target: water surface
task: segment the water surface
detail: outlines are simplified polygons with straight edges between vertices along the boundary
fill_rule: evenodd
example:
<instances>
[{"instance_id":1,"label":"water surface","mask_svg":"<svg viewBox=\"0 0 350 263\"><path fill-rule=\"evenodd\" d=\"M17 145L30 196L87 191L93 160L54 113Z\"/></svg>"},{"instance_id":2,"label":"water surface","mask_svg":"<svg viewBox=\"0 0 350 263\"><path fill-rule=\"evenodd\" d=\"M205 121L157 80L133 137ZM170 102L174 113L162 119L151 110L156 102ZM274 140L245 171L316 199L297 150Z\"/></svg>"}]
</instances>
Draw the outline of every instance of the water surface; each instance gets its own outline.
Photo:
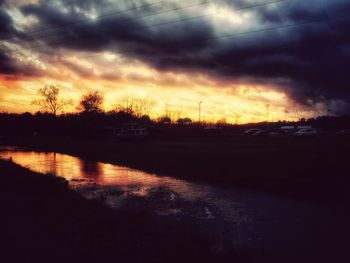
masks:
<instances>
[{"instance_id":1,"label":"water surface","mask_svg":"<svg viewBox=\"0 0 350 263\"><path fill-rule=\"evenodd\" d=\"M99 199L114 209L124 209L145 210L152 213L156 216L176 221L180 220L193 222L201 228L204 234L209 236L215 246L219 248L229 245L260 250L264 253L273 253L278 250L280 254L292 249L296 251L304 249L312 244L332 216L326 211L312 205L282 197L251 191L244 191L231 186L223 188L211 185L195 183L171 177L161 176L117 165L93 161L71 156L66 154L37 152L3 146L0 150L0 157L7 159L11 158L15 162L34 171L42 173L49 173L66 178L69 182L70 186L87 198Z\"/></svg>"}]
</instances>

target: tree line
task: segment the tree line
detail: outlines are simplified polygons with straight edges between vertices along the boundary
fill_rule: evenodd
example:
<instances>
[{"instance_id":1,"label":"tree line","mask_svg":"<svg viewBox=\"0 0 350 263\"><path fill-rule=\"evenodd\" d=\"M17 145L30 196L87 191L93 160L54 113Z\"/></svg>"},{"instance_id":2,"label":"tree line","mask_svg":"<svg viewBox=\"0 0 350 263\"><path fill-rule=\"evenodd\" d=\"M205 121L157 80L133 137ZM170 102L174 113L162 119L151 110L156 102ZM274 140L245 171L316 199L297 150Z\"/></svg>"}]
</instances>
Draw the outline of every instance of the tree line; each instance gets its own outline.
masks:
<instances>
[{"instance_id":1,"label":"tree line","mask_svg":"<svg viewBox=\"0 0 350 263\"><path fill-rule=\"evenodd\" d=\"M69 107L73 106L73 101L68 99L61 98L59 88L53 85L51 85L38 89L38 99L32 101L32 105L39 106L40 111L51 114L55 116ZM124 96L117 101L110 113L119 113L132 116L139 119L149 121L153 109L156 104L154 100L146 98L133 98L129 96ZM76 108L81 114L90 114L103 113L104 111L103 107L104 99L104 95L98 91L90 91L82 96ZM175 118L177 123L177 124L184 125L192 123L192 119L188 117L181 117L181 112L174 112L170 110L168 105L166 105L164 114L157 119L158 123L168 124L172 123Z\"/></svg>"}]
</instances>

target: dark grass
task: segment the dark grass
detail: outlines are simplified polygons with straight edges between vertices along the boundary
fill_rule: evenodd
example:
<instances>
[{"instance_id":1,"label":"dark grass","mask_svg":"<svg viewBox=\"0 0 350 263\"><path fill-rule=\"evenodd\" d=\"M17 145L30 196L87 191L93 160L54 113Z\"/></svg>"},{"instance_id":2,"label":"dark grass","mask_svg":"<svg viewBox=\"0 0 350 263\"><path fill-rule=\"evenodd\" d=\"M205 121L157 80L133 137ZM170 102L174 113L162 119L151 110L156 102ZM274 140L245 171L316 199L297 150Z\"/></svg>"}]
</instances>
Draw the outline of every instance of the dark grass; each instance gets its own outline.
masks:
<instances>
[{"instance_id":1,"label":"dark grass","mask_svg":"<svg viewBox=\"0 0 350 263\"><path fill-rule=\"evenodd\" d=\"M119 142L109 138L104 139L86 138L81 139L66 137L31 137L6 139L5 143L11 145L26 146L32 149L65 153L88 159L123 165L163 175L174 176L187 179L222 184L230 184L259 190L292 195L296 197L318 199L324 201L345 200L348 196L347 187L350 181L348 165L350 153L350 138L325 137L319 138L296 138L292 137L280 138L270 138L266 137L258 138L236 136L231 138L220 139L194 139L150 140L142 142ZM332 194L325 195L325 191Z\"/></svg>"},{"instance_id":2,"label":"dark grass","mask_svg":"<svg viewBox=\"0 0 350 263\"><path fill-rule=\"evenodd\" d=\"M234 260L245 262L243 253L223 252L216 252L209 246L209 242L202 237L193 225L181 224L176 224L155 218L145 212L139 213L128 211L113 211L105 207L100 203L84 199L68 188L64 179L53 176L34 173L8 161L0 160L0 195L1 215L0 219L1 233L1 262L8 262L208 262Z\"/></svg>"}]
</instances>

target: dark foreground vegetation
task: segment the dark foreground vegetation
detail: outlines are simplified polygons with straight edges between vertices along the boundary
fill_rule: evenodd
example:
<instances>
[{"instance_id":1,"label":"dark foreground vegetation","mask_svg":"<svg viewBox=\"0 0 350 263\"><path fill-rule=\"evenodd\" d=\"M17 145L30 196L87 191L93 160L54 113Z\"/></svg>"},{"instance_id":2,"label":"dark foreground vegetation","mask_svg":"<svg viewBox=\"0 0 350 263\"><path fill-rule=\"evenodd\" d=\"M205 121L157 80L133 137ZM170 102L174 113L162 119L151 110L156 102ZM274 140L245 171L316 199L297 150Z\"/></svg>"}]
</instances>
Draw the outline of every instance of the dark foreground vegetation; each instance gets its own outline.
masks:
<instances>
[{"instance_id":1,"label":"dark foreground vegetation","mask_svg":"<svg viewBox=\"0 0 350 263\"><path fill-rule=\"evenodd\" d=\"M96 202L84 199L68 188L64 179L53 176L36 174L16 165L9 161L0 160L0 169L1 241L1 262L215 262L213 260L236 259L242 262L244 258L237 258L237 254L231 254L214 251L209 247L207 242L196 232L196 228L190 225L176 224L164 221L161 222L147 214L138 214L128 211L113 211Z\"/></svg>"},{"instance_id":2,"label":"dark foreground vegetation","mask_svg":"<svg viewBox=\"0 0 350 263\"><path fill-rule=\"evenodd\" d=\"M98 112L87 112L63 114L56 116L52 114L37 112L36 114L26 113L20 114L0 113L0 136L10 135L11 136L46 135L65 136L91 139L92 138L114 138L116 133L119 133L123 125L127 123L137 123L139 126L147 129L151 138L172 139L195 138L216 138L231 137L234 135L240 135L246 130L252 128L258 128L267 131L274 131L282 126L294 125L297 126L311 126L318 130L322 136L333 134L345 135L349 135L350 131L350 117L334 117L324 116L309 120L302 119L297 122L288 122L284 121L274 122L267 122L239 125L226 123L225 120L221 120L216 123L193 122L187 118L181 118L177 120L173 120L168 117L162 117L156 120L151 120L148 115L137 116L131 111L122 111Z\"/></svg>"}]
</instances>

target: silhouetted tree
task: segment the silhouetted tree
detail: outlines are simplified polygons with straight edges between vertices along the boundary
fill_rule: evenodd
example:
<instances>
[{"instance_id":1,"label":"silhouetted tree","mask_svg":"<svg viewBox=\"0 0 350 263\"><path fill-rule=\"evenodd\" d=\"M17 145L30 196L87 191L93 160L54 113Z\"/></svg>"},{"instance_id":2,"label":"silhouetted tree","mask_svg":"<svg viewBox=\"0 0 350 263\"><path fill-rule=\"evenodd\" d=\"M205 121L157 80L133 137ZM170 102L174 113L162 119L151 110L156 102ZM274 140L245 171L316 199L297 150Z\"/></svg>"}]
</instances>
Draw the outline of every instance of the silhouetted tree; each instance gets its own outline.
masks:
<instances>
[{"instance_id":1,"label":"silhouetted tree","mask_svg":"<svg viewBox=\"0 0 350 263\"><path fill-rule=\"evenodd\" d=\"M127 95L120 98L115 106L115 111L128 113L134 115L139 118L144 115L150 115L153 108L156 103L154 102L156 101L146 98L133 98Z\"/></svg>"},{"instance_id":2,"label":"silhouetted tree","mask_svg":"<svg viewBox=\"0 0 350 263\"><path fill-rule=\"evenodd\" d=\"M40 106L41 110L52 114L56 116L58 112L62 110L67 106L72 104L72 100L68 100L60 99L59 96L60 90L56 87L53 85L49 85L51 86L45 86L45 87L38 90L38 95L42 98L35 100L33 100L32 103L34 105Z\"/></svg>"},{"instance_id":3,"label":"silhouetted tree","mask_svg":"<svg viewBox=\"0 0 350 263\"><path fill-rule=\"evenodd\" d=\"M174 113L171 109L169 104L167 103L165 103L164 106L164 111L163 118L167 117L168 118L171 120L171 119L175 119L173 117L173 113Z\"/></svg>"},{"instance_id":4,"label":"silhouetted tree","mask_svg":"<svg viewBox=\"0 0 350 263\"><path fill-rule=\"evenodd\" d=\"M223 119L218 120L216 124L218 126L226 126L227 124L227 122L225 118L221 118Z\"/></svg>"},{"instance_id":5,"label":"silhouetted tree","mask_svg":"<svg viewBox=\"0 0 350 263\"><path fill-rule=\"evenodd\" d=\"M187 117L185 118L184 119L184 123L187 124L191 124L192 123L192 119Z\"/></svg>"},{"instance_id":6,"label":"silhouetted tree","mask_svg":"<svg viewBox=\"0 0 350 263\"><path fill-rule=\"evenodd\" d=\"M178 118L180 119L176 119L178 120L176 121L179 125L183 125L184 123L184 119L182 118Z\"/></svg>"},{"instance_id":7,"label":"silhouetted tree","mask_svg":"<svg viewBox=\"0 0 350 263\"><path fill-rule=\"evenodd\" d=\"M92 91L84 95L81 100L79 105L79 109L84 112L89 113L98 113L103 111L102 109L103 101L104 103L104 98L102 94L100 92L96 91Z\"/></svg>"},{"instance_id":8,"label":"silhouetted tree","mask_svg":"<svg viewBox=\"0 0 350 263\"><path fill-rule=\"evenodd\" d=\"M183 111L181 110L173 110L172 112L171 110L169 117L172 119L178 119L176 120L183 118Z\"/></svg>"},{"instance_id":9,"label":"silhouetted tree","mask_svg":"<svg viewBox=\"0 0 350 263\"><path fill-rule=\"evenodd\" d=\"M178 124L181 125L185 125L190 124L192 123L192 119L191 119L187 117L185 118L179 118L177 121Z\"/></svg>"},{"instance_id":10,"label":"silhouetted tree","mask_svg":"<svg viewBox=\"0 0 350 263\"><path fill-rule=\"evenodd\" d=\"M147 115L143 115L142 117L141 115L140 121L143 123L151 123L151 120L149 116Z\"/></svg>"},{"instance_id":11,"label":"silhouetted tree","mask_svg":"<svg viewBox=\"0 0 350 263\"><path fill-rule=\"evenodd\" d=\"M117 103L114 107L116 112L123 112L129 114L134 115L134 106L135 100L130 96L127 95L120 98Z\"/></svg>"},{"instance_id":12,"label":"silhouetted tree","mask_svg":"<svg viewBox=\"0 0 350 263\"><path fill-rule=\"evenodd\" d=\"M136 116L139 117L143 116L144 115L150 115L153 108L156 103L154 102L156 101L146 98L139 98L133 100L133 110Z\"/></svg>"},{"instance_id":13,"label":"silhouetted tree","mask_svg":"<svg viewBox=\"0 0 350 263\"><path fill-rule=\"evenodd\" d=\"M235 124L238 125L239 120L241 117L242 116L238 113L234 113L235 120Z\"/></svg>"},{"instance_id":14,"label":"silhouetted tree","mask_svg":"<svg viewBox=\"0 0 350 263\"><path fill-rule=\"evenodd\" d=\"M161 117L158 119L158 121L159 123L164 124L171 124L171 119L169 117L165 116Z\"/></svg>"}]
</instances>

